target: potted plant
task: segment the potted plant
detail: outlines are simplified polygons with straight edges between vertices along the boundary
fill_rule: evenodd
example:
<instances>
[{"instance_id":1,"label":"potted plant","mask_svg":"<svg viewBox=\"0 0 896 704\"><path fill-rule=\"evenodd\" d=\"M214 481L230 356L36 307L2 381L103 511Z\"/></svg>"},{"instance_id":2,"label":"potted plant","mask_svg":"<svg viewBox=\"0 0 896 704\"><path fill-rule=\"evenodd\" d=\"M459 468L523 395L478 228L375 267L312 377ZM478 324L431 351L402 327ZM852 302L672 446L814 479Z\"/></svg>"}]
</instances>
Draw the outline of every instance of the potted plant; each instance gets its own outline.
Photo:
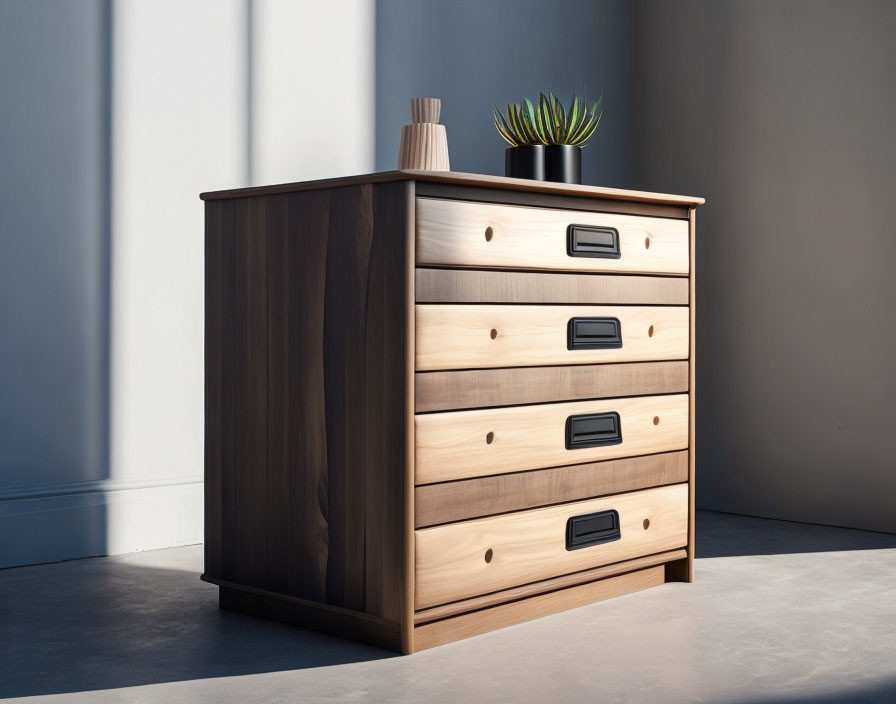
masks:
<instances>
[{"instance_id":1,"label":"potted plant","mask_svg":"<svg viewBox=\"0 0 896 704\"><path fill-rule=\"evenodd\" d=\"M537 107L527 98L518 105L509 103L504 114L493 101L495 127L504 140L510 144L505 153L505 175L513 177L572 183L581 183L581 151L595 131L602 115L600 108L601 98L589 110L586 103L574 94L569 109L565 109L561 102L549 91L548 95L540 94Z\"/></svg>"}]
</instances>

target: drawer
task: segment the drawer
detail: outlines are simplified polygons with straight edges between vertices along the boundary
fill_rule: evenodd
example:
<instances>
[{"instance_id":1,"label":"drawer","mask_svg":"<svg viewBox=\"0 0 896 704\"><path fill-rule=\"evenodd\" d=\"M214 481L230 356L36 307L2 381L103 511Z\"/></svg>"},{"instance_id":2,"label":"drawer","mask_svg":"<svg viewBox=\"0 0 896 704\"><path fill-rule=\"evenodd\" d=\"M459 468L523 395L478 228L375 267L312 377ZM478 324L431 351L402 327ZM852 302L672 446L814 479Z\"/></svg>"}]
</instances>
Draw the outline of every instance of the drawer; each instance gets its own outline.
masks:
<instances>
[{"instance_id":1,"label":"drawer","mask_svg":"<svg viewBox=\"0 0 896 704\"><path fill-rule=\"evenodd\" d=\"M430 265L488 268L534 269L629 273L653 273L685 275L689 272L688 222L684 220L493 204L426 198L416 198L416 261L421 267Z\"/></svg>"},{"instance_id":2,"label":"drawer","mask_svg":"<svg viewBox=\"0 0 896 704\"><path fill-rule=\"evenodd\" d=\"M581 306L489 305L422 305L416 305L416 369L420 371L441 370L685 359L689 352L689 308L681 306Z\"/></svg>"},{"instance_id":3,"label":"drawer","mask_svg":"<svg viewBox=\"0 0 896 704\"><path fill-rule=\"evenodd\" d=\"M415 531L416 574L415 579L415 606L416 610L586 569L681 547L687 544L688 518L688 487L686 483L647 490L434 527ZM580 546L569 549L568 526L570 519L584 517L602 513L591 522L577 521ZM616 531L606 525L612 522L606 512L616 511ZM589 544L588 540L594 538L608 541Z\"/></svg>"},{"instance_id":4,"label":"drawer","mask_svg":"<svg viewBox=\"0 0 896 704\"><path fill-rule=\"evenodd\" d=\"M415 472L418 485L546 467L579 464L599 460L684 449L688 446L688 394L668 395L423 414L415 415ZM590 427L589 416L598 416L597 428ZM567 448L569 425L573 431L571 448ZM605 426L615 423L618 438Z\"/></svg>"}]
</instances>

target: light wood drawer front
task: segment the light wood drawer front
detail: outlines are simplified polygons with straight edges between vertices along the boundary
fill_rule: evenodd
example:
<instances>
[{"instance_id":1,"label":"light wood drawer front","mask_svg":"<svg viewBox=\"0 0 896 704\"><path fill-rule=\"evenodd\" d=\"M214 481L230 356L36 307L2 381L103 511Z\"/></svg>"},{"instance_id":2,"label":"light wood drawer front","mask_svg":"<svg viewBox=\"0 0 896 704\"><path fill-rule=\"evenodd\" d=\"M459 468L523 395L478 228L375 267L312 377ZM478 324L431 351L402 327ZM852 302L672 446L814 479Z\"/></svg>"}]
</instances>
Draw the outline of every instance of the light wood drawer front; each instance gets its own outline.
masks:
<instances>
[{"instance_id":1,"label":"light wood drawer front","mask_svg":"<svg viewBox=\"0 0 896 704\"><path fill-rule=\"evenodd\" d=\"M686 359L689 351L689 311L686 307L477 305L416 305L416 367L418 371L642 361ZM590 349L569 349L568 333L571 319L618 320L621 333L621 346L614 348Z\"/></svg>"},{"instance_id":2,"label":"light wood drawer front","mask_svg":"<svg viewBox=\"0 0 896 704\"><path fill-rule=\"evenodd\" d=\"M604 400L424 414L415 416L415 472L418 485L546 467L585 463L600 460L685 449L688 444L688 394ZM567 421L571 416L616 413L622 442L567 450Z\"/></svg>"},{"instance_id":3,"label":"light wood drawer front","mask_svg":"<svg viewBox=\"0 0 896 704\"><path fill-rule=\"evenodd\" d=\"M686 275L689 269L688 222L684 220L539 208L425 198L416 198L416 220L417 230L416 261L419 266L433 265L490 268L537 269L629 273L656 273ZM618 233L618 258L571 256L568 252L568 229L570 225L611 229Z\"/></svg>"},{"instance_id":4,"label":"light wood drawer front","mask_svg":"<svg viewBox=\"0 0 896 704\"><path fill-rule=\"evenodd\" d=\"M415 531L416 547L415 609L419 610L448 602L619 561L682 547L687 543L688 517L688 488L686 483L654 489L435 527ZM612 542L567 550L567 521L573 517L611 510L618 512L620 537Z\"/></svg>"}]
</instances>

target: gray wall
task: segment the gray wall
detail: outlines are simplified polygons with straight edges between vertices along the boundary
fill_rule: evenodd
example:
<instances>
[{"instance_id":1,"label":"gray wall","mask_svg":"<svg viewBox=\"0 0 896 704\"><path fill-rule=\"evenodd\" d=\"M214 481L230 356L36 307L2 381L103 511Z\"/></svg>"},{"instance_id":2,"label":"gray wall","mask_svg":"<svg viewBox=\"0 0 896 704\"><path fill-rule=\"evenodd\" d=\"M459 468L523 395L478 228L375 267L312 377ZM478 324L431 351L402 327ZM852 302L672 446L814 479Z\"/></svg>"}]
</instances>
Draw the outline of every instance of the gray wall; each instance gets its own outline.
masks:
<instances>
[{"instance_id":1,"label":"gray wall","mask_svg":"<svg viewBox=\"0 0 896 704\"><path fill-rule=\"evenodd\" d=\"M641 2L636 20L636 174L639 187L704 195L708 204L698 211L698 506L709 509L896 532L896 385L894 305L896 301L896 240L892 203L896 190L896 40L896 3L859 1L707 2Z\"/></svg>"},{"instance_id":2,"label":"gray wall","mask_svg":"<svg viewBox=\"0 0 896 704\"><path fill-rule=\"evenodd\" d=\"M624 187L631 184L632 25L634 17L634 4L609 0L493 0L486 2L466 0L378 0L376 22L376 165L378 170L395 169L401 126L410 122L408 100L418 95L442 98L442 123L446 125L452 170L504 175L504 143L492 124L491 99L503 106L551 89L566 101L575 88L581 96L583 86L594 99L603 91L606 111L597 135L586 149L582 175L586 182Z\"/></svg>"},{"instance_id":3,"label":"gray wall","mask_svg":"<svg viewBox=\"0 0 896 704\"><path fill-rule=\"evenodd\" d=\"M585 153L584 182L701 195L709 201L698 213L698 439L698 504L703 508L896 532L896 459L891 448L891 429L896 423L896 371L890 362L896 342L891 306L896 300L896 239L888 206L896 190L896 97L892 88L896 61L896 4L889 2L754 1L600 2L459 2L379 0L377 12L377 169L394 169L400 126L408 121L407 98L416 95L441 96L453 170L502 173L503 147L489 122L489 98L504 102L534 93L549 83L564 92L583 82L606 95L606 115L594 143Z\"/></svg>"},{"instance_id":4,"label":"gray wall","mask_svg":"<svg viewBox=\"0 0 896 704\"><path fill-rule=\"evenodd\" d=\"M0 360L0 519L0 565L101 551L106 541L103 511L83 511L76 522L55 522L46 532L27 530L19 517L29 510L29 499L39 495L42 486L103 480L107 472L108 356L107 352L108 224L108 129L107 116L108 4L98 1L75 3L4 2L0 7L0 94L3 118L0 133Z\"/></svg>"}]
</instances>

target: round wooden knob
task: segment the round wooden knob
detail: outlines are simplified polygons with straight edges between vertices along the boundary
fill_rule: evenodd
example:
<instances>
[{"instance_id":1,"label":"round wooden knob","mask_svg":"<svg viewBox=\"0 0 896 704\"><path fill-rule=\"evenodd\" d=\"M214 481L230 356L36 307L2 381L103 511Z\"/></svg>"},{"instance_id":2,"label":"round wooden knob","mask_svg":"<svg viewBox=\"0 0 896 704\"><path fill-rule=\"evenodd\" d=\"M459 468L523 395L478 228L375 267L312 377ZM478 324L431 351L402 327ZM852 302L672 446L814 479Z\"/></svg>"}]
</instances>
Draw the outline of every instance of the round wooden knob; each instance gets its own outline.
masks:
<instances>
[{"instance_id":1,"label":"round wooden knob","mask_svg":"<svg viewBox=\"0 0 896 704\"><path fill-rule=\"evenodd\" d=\"M488 432L486 436L486 443L490 445L494 440L494 433L492 432Z\"/></svg>"},{"instance_id":2,"label":"round wooden knob","mask_svg":"<svg viewBox=\"0 0 896 704\"><path fill-rule=\"evenodd\" d=\"M491 329L490 332L490 337L492 340L496 339L497 335L498 334L496 329Z\"/></svg>"},{"instance_id":3,"label":"round wooden knob","mask_svg":"<svg viewBox=\"0 0 896 704\"><path fill-rule=\"evenodd\" d=\"M490 563L492 561L493 555L493 550L490 548L485 552L484 559L486 563Z\"/></svg>"},{"instance_id":4,"label":"round wooden knob","mask_svg":"<svg viewBox=\"0 0 896 704\"><path fill-rule=\"evenodd\" d=\"M646 519L646 517L643 521L643 526L644 530L647 530L649 527L650 523L649 519Z\"/></svg>"},{"instance_id":5,"label":"round wooden knob","mask_svg":"<svg viewBox=\"0 0 896 704\"><path fill-rule=\"evenodd\" d=\"M653 421L653 423L655 426L659 424L660 423L660 419L659 416L654 416Z\"/></svg>"},{"instance_id":6,"label":"round wooden knob","mask_svg":"<svg viewBox=\"0 0 896 704\"><path fill-rule=\"evenodd\" d=\"M650 325L648 331L648 336L652 338L654 334L655 330L653 325Z\"/></svg>"},{"instance_id":7,"label":"round wooden knob","mask_svg":"<svg viewBox=\"0 0 896 704\"><path fill-rule=\"evenodd\" d=\"M485 231L485 239L488 243L492 240L494 233L494 229L490 226L488 226Z\"/></svg>"},{"instance_id":8,"label":"round wooden knob","mask_svg":"<svg viewBox=\"0 0 896 704\"><path fill-rule=\"evenodd\" d=\"M650 247L650 236L646 237L644 242L645 248L645 249L649 249Z\"/></svg>"}]
</instances>

